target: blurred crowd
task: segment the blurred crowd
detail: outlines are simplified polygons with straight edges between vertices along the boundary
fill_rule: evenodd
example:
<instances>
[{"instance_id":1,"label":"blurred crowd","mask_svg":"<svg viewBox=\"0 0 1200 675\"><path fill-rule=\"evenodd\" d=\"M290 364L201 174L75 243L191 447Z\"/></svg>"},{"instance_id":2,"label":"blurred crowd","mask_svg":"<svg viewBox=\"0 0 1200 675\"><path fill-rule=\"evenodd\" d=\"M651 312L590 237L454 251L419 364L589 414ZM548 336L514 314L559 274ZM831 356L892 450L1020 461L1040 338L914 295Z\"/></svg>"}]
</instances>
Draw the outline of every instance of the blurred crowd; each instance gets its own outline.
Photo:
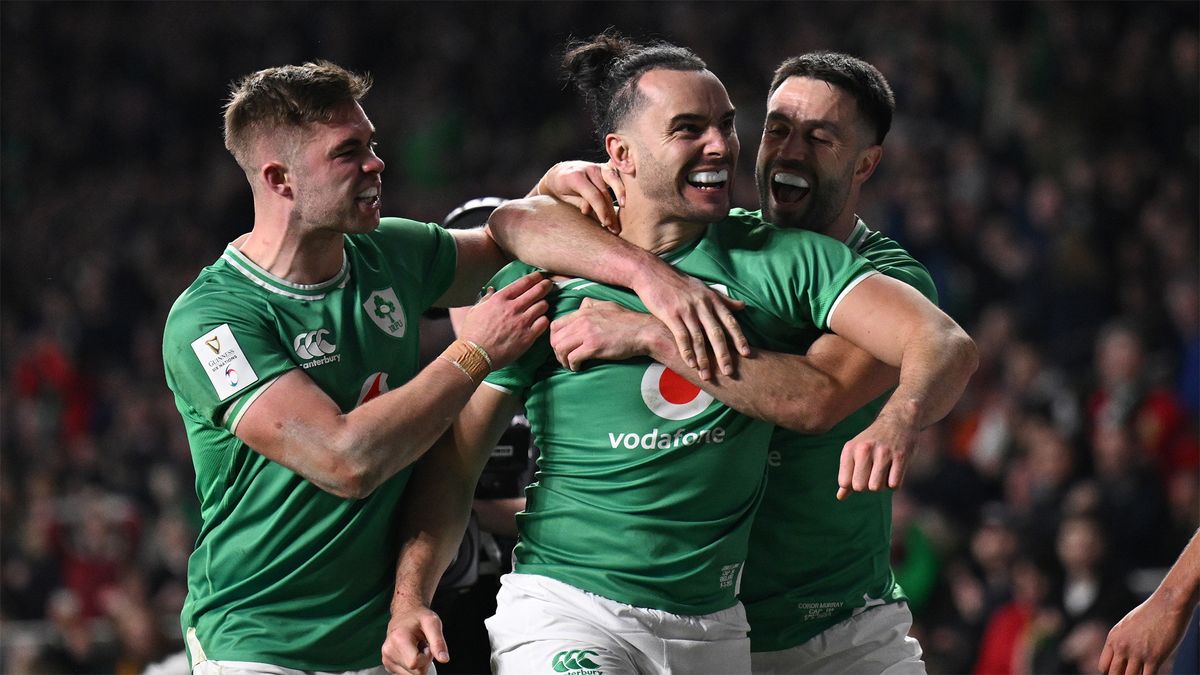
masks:
<instances>
[{"instance_id":1,"label":"blurred crowd","mask_svg":"<svg viewBox=\"0 0 1200 675\"><path fill-rule=\"evenodd\" d=\"M379 130L386 214L435 221L472 196L521 196L553 161L598 156L581 107L558 83L556 54L568 36L586 36L613 25L636 37L659 36L694 48L725 82L737 107L743 148L738 205L754 206L753 162L771 70L786 56L821 48L849 52L876 64L895 88L899 111L879 170L866 186L861 217L906 246L933 273L944 307L977 341L983 361L964 398L949 418L927 431L894 509L893 564L911 602L930 673L1083 672L1092 671L1108 628L1155 586L1200 522L1200 267L1200 46L1200 4L1180 3L80 3L5 2L0 9L0 172L0 397L0 669L4 672L138 672L182 648L178 618L198 517L189 450L161 368L161 327L174 297L236 236L250 228L251 203L244 177L222 147L220 110L230 80L263 67L324 57L377 78L365 107Z\"/></svg>"}]
</instances>

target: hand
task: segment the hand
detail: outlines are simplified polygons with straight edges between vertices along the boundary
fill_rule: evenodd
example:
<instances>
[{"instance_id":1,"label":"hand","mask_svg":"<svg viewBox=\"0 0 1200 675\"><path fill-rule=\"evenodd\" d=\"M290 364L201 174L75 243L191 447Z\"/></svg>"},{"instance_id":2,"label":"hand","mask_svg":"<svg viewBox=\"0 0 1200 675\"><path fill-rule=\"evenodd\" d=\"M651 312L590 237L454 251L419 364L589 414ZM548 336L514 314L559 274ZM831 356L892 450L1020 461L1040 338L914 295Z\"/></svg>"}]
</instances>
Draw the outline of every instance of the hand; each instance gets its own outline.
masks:
<instances>
[{"instance_id":1,"label":"hand","mask_svg":"<svg viewBox=\"0 0 1200 675\"><path fill-rule=\"evenodd\" d=\"M619 218L609 193L610 188L620 205L624 205L625 188L619 171L610 164L599 164L581 161L566 161L554 165L539 182L532 194L551 196L576 206L584 216L592 216L615 235L621 231Z\"/></svg>"},{"instance_id":2,"label":"hand","mask_svg":"<svg viewBox=\"0 0 1200 675\"><path fill-rule=\"evenodd\" d=\"M548 306L544 298L553 286L552 282L536 271L522 277L499 291L490 290L467 314L462 323L459 337L474 342L482 347L492 360L492 369L497 369L509 363L524 353L537 337L547 328L549 321L545 316Z\"/></svg>"},{"instance_id":3,"label":"hand","mask_svg":"<svg viewBox=\"0 0 1200 675\"><path fill-rule=\"evenodd\" d=\"M550 338L557 360L569 370L576 371L589 359L616 361L652 354L651 342L657 329L669 343L671 339L664 325L651 315L627 309L615 303L585 298L578 310L551 323Z\"/></svg>"},{"instance_id":4,"label":"hand","mask_svg":"<svg viewBox=\"0 0 1200 675\"><path fill-rule=\"evenodd\" d=\"M878 491L885 487L893 489L900 487L912 452L916 442L917 432L914 425L896 419L882 412L871 425L844 445L841 456L838 483L837 500L844 500L851 492Z\"/></svg>"},{"instance_id":5,"label":"hand","mask_svg":"<svg viewBox=\"0 0 1200 675\"><path fill-rule=\"evenodd\" d=\"M729 349L726 333L742 356L751 356L750 346L732 312L743 309L744 304L712 289L699 280L679 272L672 267L664 264L644 267L643 278L635 280L631 285L651 313L666 325L672 334L681 357L688 366L697 370L701 379L710 380L709 345L723 374L733 376L734 365Z\"/></svg>"},{"instance_id":6,"label":"hand","mask_svg":"<svg viewBox=\"0 0 1200 675\"><path fill-rule=\"evenodd\" d=\"M1139 675L1154 675L1177 647L1192 613L1182 612L1164 602L1161 595L1154 593L1144 602L1132 610L1109 631L1098 664L1099 672L1114 675L1134 674Z\"/></svg>"},{"instance_id":7,"label":"hand","mask_svg":"<svg viewBox=\"0 0 1200 675\"><path fill-rule=\"evenodd\" d=\"M442 631L442 622L436 613L422 605L402 610L393 609L384 644L381 650L383 666L390 673L408 675L424 675L434 660L446 664L450 659Z\"/></svg>"}]
</instances>

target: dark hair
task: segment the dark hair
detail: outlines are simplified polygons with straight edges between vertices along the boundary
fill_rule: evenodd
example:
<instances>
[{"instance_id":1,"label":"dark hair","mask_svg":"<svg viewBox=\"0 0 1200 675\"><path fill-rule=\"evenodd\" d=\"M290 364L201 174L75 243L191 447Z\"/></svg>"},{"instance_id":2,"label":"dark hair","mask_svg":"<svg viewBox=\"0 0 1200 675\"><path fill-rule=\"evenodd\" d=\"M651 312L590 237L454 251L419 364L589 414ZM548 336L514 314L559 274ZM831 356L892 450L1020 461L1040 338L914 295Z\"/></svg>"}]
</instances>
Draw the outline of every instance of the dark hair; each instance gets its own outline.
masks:
<instances>
[{"instance_id":1,"label":"dark hair","mask_svg":"<svg viewBox=\"0 0 1200 675\"><path fill-rule=\"evenodd\" d=\"M595 130L600 141L622 123L627 115L639 105L640 97L636 85L641 75L650 70L659 69L686 71L698 71L707 69L706 63L690 50L661 40L640 45L611 29L584 41L573 41L567 45L562 61L563 78L579 90L591 115Z\"/></svg>"},{"instance_id":2,"label":"dark hair","mask_svg":"<svg viewBox=\"0 0 1200 675\"><path fill-rule=\"evenodd\" d=\"M770 96L788 77L806 77L821 80L840 87L853 96L860 111L875 131L875 144L882 143L890 128L895 107L894 94L886 79L873 65L850 55L835 52L821 51L808 53L787 59L776 69L769 91Z\"/></svg>"},{"instance_id":3,"label":"dark hair","mask_svg":"<svg viewBox=\"0 0 1200 675\"><path fill-rule=\"evenodd\" d=\"M348 101L358 102L364 98L372 85L371 76L356 74L328 61L317 61L298 66L292 65L264 69L243 77L231 87L229 99L224 109L225 127L224 135L226 147L244 169L249 171L249 152L255 136L265 130L288 126L296 127L313 122L331 120L336 107Z\"/></svg>"}]
</instances>

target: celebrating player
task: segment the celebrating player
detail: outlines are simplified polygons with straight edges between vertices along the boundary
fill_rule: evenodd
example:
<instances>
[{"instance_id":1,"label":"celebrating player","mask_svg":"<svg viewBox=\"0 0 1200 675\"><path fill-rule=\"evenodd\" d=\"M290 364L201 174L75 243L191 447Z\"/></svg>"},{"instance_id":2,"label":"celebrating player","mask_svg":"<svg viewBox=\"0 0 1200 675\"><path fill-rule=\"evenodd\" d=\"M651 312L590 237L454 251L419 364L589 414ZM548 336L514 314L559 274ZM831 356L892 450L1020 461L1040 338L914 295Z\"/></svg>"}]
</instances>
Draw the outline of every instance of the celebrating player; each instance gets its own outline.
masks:
<instances>
[{"instance_id":1,"label":"celebrating player","mask_svg":"<svg viewBox=\"0 0 1200 675\"><path fill-rule=\"evenodd\" d=\"M727 407L648 359L628 359L575 370L556 367L548 341L542 339L519 361L488 378L493 388L481 388L444 440L455 450L430 456L412 497L424 491L444 509L438 519L426 518L417 538L404 548L384 658L394 672L423 671L432 655L442 661L446 655L436 617L426 609L433 586L455 547L478 466L521 395L542 452L538 482L529 488L527 510L517 518L522 539L515 553L516 573L505 578L496 616L489 620L495 670L501 673L555 672L573 664L606 672L747 672L750 666L744 614L736 598L751 517L762 492L770 428ZM664 44L643 47L609 34L570 51L565 64L590 103L612 165L620 171L627 189L620 217L621 236L633 245L666 256L670 263L746 302L742 325L759 345L802 350L828 328L902 369L896 413L863 432L865 446L887 448L905 444L927 409L949 406L932 402L934 383L958 394L973 368L973 345L956 325L909 287L879 275L837 241L807 232L778 230L745 213L728 218L730 182L738 151L731 104L720 81L690 51ZM561 282L551 310L556 318L601 299L640 309L638 299L622 289L575 278ZM496 228L508 219L557 221L580 214L565 204L536 199L504 206L492 216ZM529 266L514 266L497 278L511 281Z\"/></svg>"}]
</instances>

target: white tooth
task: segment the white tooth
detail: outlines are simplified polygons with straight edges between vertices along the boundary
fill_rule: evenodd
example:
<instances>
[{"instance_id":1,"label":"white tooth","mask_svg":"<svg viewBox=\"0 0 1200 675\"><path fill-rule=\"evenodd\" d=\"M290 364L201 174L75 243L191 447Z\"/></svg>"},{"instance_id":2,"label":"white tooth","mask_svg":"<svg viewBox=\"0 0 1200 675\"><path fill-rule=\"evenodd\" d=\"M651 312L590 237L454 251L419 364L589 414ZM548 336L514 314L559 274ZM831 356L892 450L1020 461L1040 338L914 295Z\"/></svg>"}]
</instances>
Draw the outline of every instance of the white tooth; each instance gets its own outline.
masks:
<instances>
[{"instance_id":1,"label":"white tooth","mask_svg":"<svg viewBox=\"0 0 1200 675\"><path fill-rule=\"evenodd\" d=\"M689 181L699 183L710 184L723 182L728 179L728 170L723 169L718 171L711 171L695 172L689 175Z\"/></svg>"},{"instance_id":2,"label":"white tooth","mask_svg":"<svg viewBox=\"0 0 1200 675\"><path fill-rule=\"evenodd\" d=\"M803 177L798 175L786 173L777 173L774 177L774 181L792 186L802 188L809 188L810 186L809 182Z\"/></svg>"},{"instance_id":3,"label":"white tooth","mask_svg":"<svg viewBox=\"0 0 1200 675\"><path fill-rule=\"evenodd\" d=\"M373 198L379 194L379 187L374 187L363 191L358 194L358 198Z\"/></svg>"}]
</instances>

